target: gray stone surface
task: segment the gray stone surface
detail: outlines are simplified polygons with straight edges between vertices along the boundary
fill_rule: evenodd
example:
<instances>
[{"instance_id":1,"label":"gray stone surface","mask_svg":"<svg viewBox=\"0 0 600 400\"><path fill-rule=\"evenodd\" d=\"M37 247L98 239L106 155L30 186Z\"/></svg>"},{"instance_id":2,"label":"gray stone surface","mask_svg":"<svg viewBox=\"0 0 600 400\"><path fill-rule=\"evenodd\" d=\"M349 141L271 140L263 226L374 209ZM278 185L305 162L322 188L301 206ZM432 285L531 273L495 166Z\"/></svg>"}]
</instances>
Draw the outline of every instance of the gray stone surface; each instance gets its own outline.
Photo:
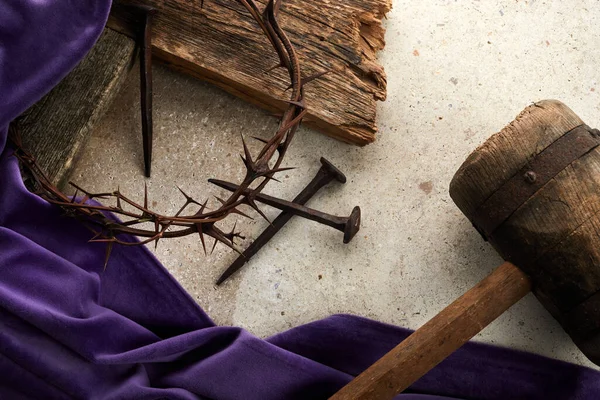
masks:
<instances>
[{"instance_id":1,"label":"gray stone surface","mask_svg":"<svg viewBox=\"0 0 600 400\"><path fill-rule=\"evenodd\" d=\"M379 108L380 131L377 142L362 149L346 145L309 130L301 129L285 163L299 168L282 176L283 184L271 183L267 192L291 199L318 169L320 156L325 156L347 173L347 185L332 185L309 203L320 210L345 215L357 204L363 208L363 228L351 244L343 245L341 233L296 217L240 274L219 289L212 283L236 256L220 245L213 255L205 257L197 237L160 242L156 255L217 323L239 325L262 337L335 313L351 313L415 329L490 272L501 260L469 224L448 197L448 183L459 165L476 146L510 121L529 103L551 97L565 102L591 126L600 125L598 10L595 0L563 2L529 1L397 1L387 20L387 47L380 57L388 73L389 97ZM242 175L240 134L267 136L275 130L276 119L208 85L158 66L155 70L155 146L153 176L148 182L151 203L159 210L174 213L181 200L175 185L202 199L221 192L206 182L209 177L234 180ZM137 76L132 76L128 85L96 132L72 178L92 190L118 187L142 200L143 186L141 140L137 96ZM478 335L475 339L589 365L567 336L531 294ZM250 238L257 236L267 223L240 219L238 225ZM278 212L266 209L271 218Z\"/></svg>"}]
</instances>

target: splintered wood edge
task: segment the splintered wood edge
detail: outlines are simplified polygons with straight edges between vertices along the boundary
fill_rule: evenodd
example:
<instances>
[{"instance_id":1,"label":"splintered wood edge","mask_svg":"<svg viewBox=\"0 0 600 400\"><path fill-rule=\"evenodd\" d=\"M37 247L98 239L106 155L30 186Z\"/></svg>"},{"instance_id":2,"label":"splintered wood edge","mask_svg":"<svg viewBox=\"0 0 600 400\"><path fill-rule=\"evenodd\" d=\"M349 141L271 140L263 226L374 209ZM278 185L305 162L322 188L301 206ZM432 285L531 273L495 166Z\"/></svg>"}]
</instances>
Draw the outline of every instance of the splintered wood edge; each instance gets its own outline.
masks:
<instances>
[{"instance_id":1,"label":"splintered wood edge","mask_svg":"<svg viewBox=\"0 0 600 400\"><path fill-rule=\"evenodd\" d=\"M205 68L157 48L153 48L153 53L168 67L185 74L202 80L212 84L241 99L249 103L257 106L271 113L279 113L287 107L287 103L274 98L249 86L243 85L228 78L222 75L218 75L214 71ZM347 143L359 145L365 145L371 143L375 140L374 132L355 126L333 125L314 114L309 111L303 121L303 125L316 129L334 138Z\"/></svg>"},{"instance_id":2,"label":"splintered wood edge","mask_svg":"<svg viewBox=\"0 0 600 400\"><path fill-rule=\"evenodd\" d=\"M387 82L384 69L377 61L376 53L385 47L384 30L381 19L391 10L392 0L375 0L371 9L367 10L344 4L345 12L352 12L353 33L361 59L360 63L350 65L345 68L354 72L347 72L344 77L352 80L362 90L363 96L373 96L373 106L361 117L365 123L357 123L349 120L344 124L344 117L328 118L329 110L322 110L317 103L314 109L309 108L304 124L337 139L345 142L362 146L373 142L377 131L376 118L376 101L385 101ZM238 81L191 59L186 59L191 56L185 52L176 53L154 44L153 51L157 58L172 68L215 85L240 98L273 113L285 110L287 104L272 94L261 91L243 82ZM108 24L111 28L131 36L134 34L123 20L112 14Z\"/></svg>"}]
</instances>

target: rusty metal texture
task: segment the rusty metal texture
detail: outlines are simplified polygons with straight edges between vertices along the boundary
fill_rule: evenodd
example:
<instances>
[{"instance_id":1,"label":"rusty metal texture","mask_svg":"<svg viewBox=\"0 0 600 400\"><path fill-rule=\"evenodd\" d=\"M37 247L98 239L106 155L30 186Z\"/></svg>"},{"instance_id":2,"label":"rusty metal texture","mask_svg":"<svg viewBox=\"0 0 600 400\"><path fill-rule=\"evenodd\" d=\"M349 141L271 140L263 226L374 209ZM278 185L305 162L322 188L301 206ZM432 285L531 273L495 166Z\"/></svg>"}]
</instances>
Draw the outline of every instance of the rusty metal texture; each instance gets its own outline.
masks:
<instances>
[{"instance_id":1,"label":"rusty metal texture","mask_svg":"<svg viewBox=\"0 0 600 400\"><path fill-rule=\"evenodd\" d=\"M348 217L341 217L329 214L291 202L261 193L257 193L254 198L258 201L273 207L293 214L331 227L344 233L343 242L348 244L360 229L361 213L360 207L356 206ZM232 192L239 190L239 186L229 182L209 178L209 182ZM251 190L245 189L241 194L249 195Z\"/></svg>"},{"instance_id":2,"label":"rusty metal texture","mask_svg":"<svg viewBox=\"0 0 600 400\"><path fill-rule=\"evenodd\" d=\"M152 61L152 22L153 16L158 10L148 7L138 6L142 11L143 22L141 28L139 43L140 51L140 95L142 126L144 165L145 176L150 178L151 172L152 151L153 131L153 124L152 120L153 114L153 104L152 106L153 94Z\"/></svg>"},{"instance_id":3,"label":"rusty metal texture","mask_svg":"<svg viewBox=\"0 0 600 400\"><path fill-rule=\"evenodd\" d=\"M231 276L241 269L249 260L253 256L277 234L295 214L288 211L284 211L273 220L273 221L254 241L222 274L216 282L217 285L221 285ZM325 158L321 158L321 167L315 176L305 188L294 198L293 203L303 205L311 199L319 190L335 180L341 183L345 183L346 179L345 175Z\"/></svg>"},{"instance_id":4,"label":"rusty metal texture","mask_svg":"<svg viewBox=\"0 0 600 400\"><path fill-rule=\"evenodd\" d=\"M472 220L473 224L486 240L491 239L496 229L500 226L533 195L570 164L600 145L600 132L585 125L581 125L568 132L555 141L527 163L523 168L507 181L480 206L475 212Z\"/></svg>"}]
</instances>

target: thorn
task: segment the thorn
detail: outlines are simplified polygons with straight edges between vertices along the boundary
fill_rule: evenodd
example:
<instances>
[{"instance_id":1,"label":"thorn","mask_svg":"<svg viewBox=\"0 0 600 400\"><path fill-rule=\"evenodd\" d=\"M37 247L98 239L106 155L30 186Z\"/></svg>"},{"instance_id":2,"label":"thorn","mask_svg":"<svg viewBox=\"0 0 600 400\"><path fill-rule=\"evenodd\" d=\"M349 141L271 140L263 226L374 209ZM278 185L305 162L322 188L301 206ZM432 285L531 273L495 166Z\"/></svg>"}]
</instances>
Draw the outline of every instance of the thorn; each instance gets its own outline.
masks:
<instances>
[{"instance_id":1,"label":"thorn","mask_svg":"<svg viewBox=\"0 0 600 400\"><path fill-rule=\"evenodd\" d=\"M249 149L243 137L243 135L241 138L242 140L244 152L244 156L242 156L242 159L248 170L249 171L254 171L254 163Z\"/></svg>"},{"instance_id":2,"label":"thorn","mask_svg":"<svg viewBox=\"0 0 600 400\"><path fill-rule=\"evenodd\" d=\"M235 208L232 208L227 211L230 213L238 214L247 218L253 220L253 218L246 214L240 211ZM223 205L227 202L220 197L214 196L216 200L220 202Z\"/></svg>"},{"instance_id":3,"label":"thorn","mask_svg":"<svg viewBox=\"0 0 600 400\"><path fill-rule=\"evenodd\" d=\"M280 61L278 64L264 71L265 75L266 74L278 68L284 68L284 67Z\"/></svg>"},{"instance_id":4,"label":"thorn","mask_svg":"<svg viewBox=\"0 0 600 400\"><path fill-rule=\"evenodd\" d=\"M105 260L104 262L103 271L106 271L107 266L112 250L114 243L114 239L112 239L110 240L112 241L108 242L105 255Z\"/></svg>"},{"instance_id":5,"label":"thorn","mask_svg":"<svg viewBox=\"0 0 600 400\"><path fill-rule=\"evenodd\" d=\"M68 181L68 184L76 189L78 189L85 193L85 191L84 191L77 185L72 181Z\"/></svg>"},{"instance_id":6,"label":"thorn","mask_svg":"<svg viewBox=\"0 0 600 400\"><path fill-rule=\"evenodd\" d=\"M94 198L105 199L106 199L106 194L93 194L83 189L71 181L67 182L77 190L78 190L85 194L83 198L81 203L78 204L83 204L89 200Z\"/></svg>"},{"instance_id":7,"label":"thorn","mask_svg":"<svg viewBox=\"0 0 600 400\"><path fill-rule=\"evenodd\" d=\"M269 141L255 136L252 137L252 138L265 144L269 143ZM284 144L283 143L279 143L281 144L278 144L277 149L278 153L282 153L280 152L283 151Z\"/></svg>"},{"instance_id":8,"label":"thorn","mask_svg":"<svg viewBox=\"0 0 600 400\"><path fill-rule=\"evenodd\" d=\"M199 204L200 206L199 210L194 214L194 217L201 217L205 210L209 199L207 198L203 204Z\"/></svg>"},{"instance_id":9,"label":"thorn","mask_svg":"<svg viewBox=\"0 0 600 400\"><path fill-rule=\"evenodd\" d=\"M207 198L204 203L200 205L200 208L197 214L198 216L198 214L202 214L206 208L206 206L208 202L208 198Z\"/></svg>"},{"instance_id":10,"label":"thorn","mask_svg":"<svg viewBox=\"0 0 600 400\"><path fill-rule=\"evenodd\" d=\"M92 210L91 212L90 210L90 216L99 217L104 217L104 216L101 212L96 210Z\"/></svg>"},{"instance_id":11,"label":"thorn","mask_svg":"<svg viewBox=\"0 0 600 400\"><path fill-rule=\"evenodd\" d=\"M254 173L256 168L254 164L250 161L250 163L247 158L244 158L244 156L240 155L240 157L242 160L246 169L247 173L250 174Z\"/></svg>"},{"instance_id":12,"label":"thorn","mask_svg":"<svg viewBox=\"0 0 600 400\"><path fill-rule=\"evenodd\" d=\"M263 178L267 181L271 181L271 180L276 182L279 183L283 183L280 180L271 176L264 176Z\"/></svg>"},{"instance_id":13,"label":"thorn","mask_svg":"<svg viewBox=\"0 0 600 400\"><path fill-rule=\"evenodd\" d=\"M206 232L208 234L215 239L215 242L220 242L238 253L238 254L243 255L234 245L233 242L228 239L226 234L219 229L217 228L213 225L211 228L210 232ZM214 250L214 249L216 245L216 243L215 243L211 252L211 255Z\"/></svg>"},{"instance_id":14,"label":"thorn","mask_svg":"<svg viewBox=\"0 0 600 400\"><path fill-rule=\"evenodd\" d=\"M258 176L261 176L266 178L273 179L270 175L281 172L291 170L297 169L294 167L286 167L284 168L279 168L268 170L264 172L259 173Z\"/></svg>"},{"instance_id":15,"label":"thorn","mask_svg":"<svg viewBox=\"0 0 600 400\"><path fill-rule=\"evenodd\" d=\"M254 136L251 137L256 140L265 144L269 142L268 141L262 138Z\"/></svg>"},{"instance_id":16,"label":"thorn","mask_svg":"<svg viewBox=\"0 0 600 400\"><path fill-rule=\"evenodd\" d=\"M242 216L251 220L255 220L252 217L237 209L238 208L234 208L229 211L232 213L237 214Z\"/></svg>"},{"instance_id":17,"label":"thorn","mask_svg":"<svg viewBox=\"0 0 600 400\"><path fill-rule=\"evenodd\" d=\"M92 233L94 233L94 236L87 242L91 243L97 239L102 236L102 232L97 232L92 229Z\"/></svg>"},{"instance_id":18,"label":"thorn","mask_svg":"<svg viewBox=\"0 0 600 400\"><path fill-rule=\"evenodd\" d=\"M316 73L312 74L306 77L302 78L300 83L300 87L304 86L313 81L316 80L330 72L330 70L326 70ZM290 90L293 86L293 84L291 84L284 90L286 91Z\"/></svg>"},{"instance_id":19,"label":"thorn","mask_svg":"<svg viewBox=\"0 0 600 400\"><path fill-rule=\"evenodd\" d=\"M70 203L72 203L72 205L75 201L79 192L79 191L77 188L76 191L74 195L73 195Z\"/></svg>"},{"instance_id":20,"label":"thorn","mask_svg":"<svg viewBox=\"0 0 600 400\"><path fill-rule=\"evenodd\" d=\"M269 219L262 211L255 202L254 200L247 196L246 195L245 200L250 207L251 207L263 218L271 225L272 225L272 223Z\"/></svg>"},{"instance_id":21,"label":"thorn","mask_svg":"<svg viewBox=\"0 0 600 400\"><path fill-rule=\"evenodd\" d=\"M114 242L114 238L102 237L104 238L98 239L89 240L88 243L107 243Z\"/></svg>"},{"instance_id":22,"label":"thorn","mask_svg":"<svg viewBox=\"0 0 600 400\"><path fill-rule=\"evenodd\" d=\"M185 193L178 185L177 187L178 189L186 199L188 203L191 203L199 205L201 204L199 203L190 196Z\"/></svg>"},{"instance_id":23,"label":"thorn","mask_svg":"<svg viewBox=\"0 0 600 400\"><path fill-rule=\"evenodd\" d=\"M120 188L118 185L117 192L114 194L116 195L117 203L117 208L121 210L122 210L122 208L120 196L121 196L120 192Z\"/></svg>"},{"instance_id":24,"label":"thorn","mask_svg":"<svg viewBox=\"0 0 600 400\"><path fill-rule=\"evenodd\" d=\"M318 72L308 76L302 79L302 86L303 86L313 81L318 79L332 71L328 70L325 70L325 71Z\"/></svg>"},{"instance_id":25,"label":"thorn","mask_svg":"<svg viewBox=\"0 0 600 400\"><path fill-rule=\"evenodd\" d=\"M207 254L205 241L203 231L202 224L196 224L197 229L200 237L203 248L206 257Z\"/></svg>"},{"instance_id":26,"label":"thorn","mask_svg":"<svg viewBox=\"0 0 600 400\"><path fill-rule=\"evenodd\" d=\"M215 195L216 196L214 196L216 200L220 202L221 204L225 204L225 200L224 200L221 198Z\"/></svg>"},{"instance_id":27,"label":"thorn","mask_svg":"<svg viewBox=\"0 0 600 400\"><path fill-rule=\"evenodd\" d=\"M241 136L241 138L245 155L245 156L248 160L252 161L252 159L251 154L243 136Z\"/></svg>"},{"instance_id":28,"label":"thorn","mask_svg":"<svg viewBox=\"0 0 600 400\"><path fill-rule=\"evenodd\" d=\"M212 255L216 247L218 241L215 237L214 242L214 243L211 250L210 254Z\"/></svg>"},{"instance_id":29,"label":"thorn","mask_svg":"<svg viewBox=\"0 0 600 400\"><path fill-rule=\"evenodd\" d=\"M243 237L239 232L235 232L235 229L237 225L237 221L235 221L234 225L231 231L225 236L231 241L232 245L235 245L234 241L236 237L241 239L244 240L246 239L244 235Z\"/></svg>"}]
</instances>

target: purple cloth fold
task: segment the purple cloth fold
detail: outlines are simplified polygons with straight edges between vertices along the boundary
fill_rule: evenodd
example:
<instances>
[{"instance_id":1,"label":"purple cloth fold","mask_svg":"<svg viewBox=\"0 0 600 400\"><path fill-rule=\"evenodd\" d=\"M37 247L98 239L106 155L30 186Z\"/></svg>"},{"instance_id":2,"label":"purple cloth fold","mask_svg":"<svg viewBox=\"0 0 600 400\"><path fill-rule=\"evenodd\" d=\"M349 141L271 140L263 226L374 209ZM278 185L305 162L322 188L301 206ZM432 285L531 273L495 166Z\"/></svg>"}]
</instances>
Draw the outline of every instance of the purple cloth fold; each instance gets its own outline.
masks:
<instances>
[{"instance_id":1,"label":"purple cloth fold","mask_svg":"<svg viewBox=\"0 0 600 400\"><path fill-rule=\"evenodd\" d=\"M0 215L0 399L14 399L325 399L406 337L410 331L349 315L338 315L285 332L263 341L236 327L217 327L145 247L114 248L108 270L103 271L104 246L87 244L91 234L77 222L61 216L60 211L24 189L16 160L5 145L8 123L33 104L71 70L96 41L104 25L110 5L109 0L4 0L0 1ZM469 344L445 361L397 398L405 400L464 399L498 400L511 399L600 399L600 376L597 371L538 356L477 344Z\"/></svg>"}]
</instances>

